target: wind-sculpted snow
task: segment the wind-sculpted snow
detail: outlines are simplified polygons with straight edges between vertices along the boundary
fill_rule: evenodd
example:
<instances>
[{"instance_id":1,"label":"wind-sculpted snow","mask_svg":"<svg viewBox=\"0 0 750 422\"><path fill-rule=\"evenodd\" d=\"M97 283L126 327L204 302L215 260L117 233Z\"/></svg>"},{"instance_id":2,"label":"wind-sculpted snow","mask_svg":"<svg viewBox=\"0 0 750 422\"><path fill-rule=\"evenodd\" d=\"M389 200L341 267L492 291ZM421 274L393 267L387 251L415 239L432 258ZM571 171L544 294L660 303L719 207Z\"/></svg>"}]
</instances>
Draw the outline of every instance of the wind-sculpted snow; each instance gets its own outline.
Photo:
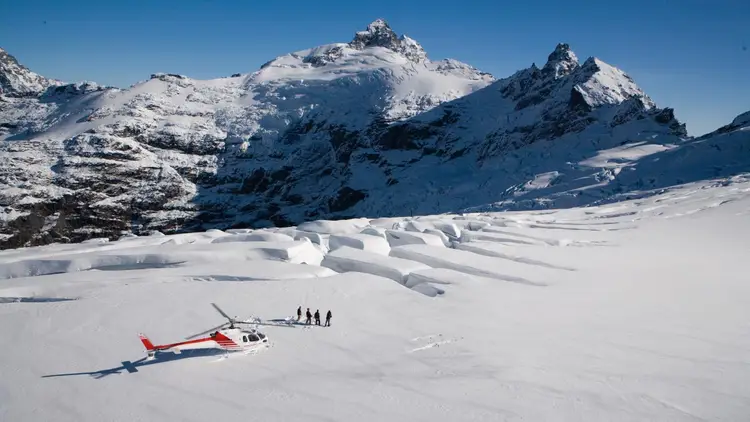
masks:
<instances>
[{"instance_id":1,"label":"wind-sculpted snow","mask_svg":"<svg viewBox=\"0 0 750 422\"><path fill-rule=\"evenodd\" d=\"M328 245L331 251L341 248L353 248L380 254L383 255L388 255L391 246L387 240L383 237L359 233L361 234L333 234L328 237Z\"/></svg>"},{"instance_id":2,"label":"wind-sculpted snow","mask_svg":"<svg viewBox=\"0 0 750 422\"><path fill-rule=\"evenodd\" d=\"M252 417L261 420L424 420L441 421L557 420L742 420L750 411L750 397L746 299L750 293L742 263L747 259L750 230L750 177L696 183L648 197L599 206L526 212L474 213L309 222L297 227L134 236L0 251L0 332L13 343L0 349L0 421L198 420ZM156 343L176 341L224 321L210 306L213 301L239 320L257 316L271 343L254 354L159 353L149 362L136 334L144 332ZM334 314L330 328L296 322L296 307ZM373 246L366 239L385 243L388 249ZM435 232L451 237L447 246Z\"/></svg>"},{"instance_id":3,"label":"wind-sculpted snow","mask_svg":"<svg viewBox=\"0 0 750 422\"><path fill-rule=\"evenodd\" d=\"M319 264L324 255L308 241L293 241L251 241L240 246L226 242L214 246L215 240L209 248L205 245L183 245L171 244L167 241L157 247L130 248L105 252L92 256L83 256L74 253L70 255L63 254L43 259L38 258L4 263L0 263L0 279L36 276L50 274L75 272L93 270L118 270L158 268L183 265L187 263L215 263L219 261L250 260L281 260L292 263ZM242 239L237 242L247 242Z\"/></svg>"},{"instance_id":4,"label":"wind-sculpted snow","mask_svg":"<svg viewBox=\"0 0 750 422\"><path fill-rule=\"evenodd\" d=\"M361 272L374 274L404 284L408 275L415 270L430 268L428 266L412 260L402 259L354 248L344 246L336 249L327 254L321 265L332 269L339 272Z\"/></svg>"}]
</instances>

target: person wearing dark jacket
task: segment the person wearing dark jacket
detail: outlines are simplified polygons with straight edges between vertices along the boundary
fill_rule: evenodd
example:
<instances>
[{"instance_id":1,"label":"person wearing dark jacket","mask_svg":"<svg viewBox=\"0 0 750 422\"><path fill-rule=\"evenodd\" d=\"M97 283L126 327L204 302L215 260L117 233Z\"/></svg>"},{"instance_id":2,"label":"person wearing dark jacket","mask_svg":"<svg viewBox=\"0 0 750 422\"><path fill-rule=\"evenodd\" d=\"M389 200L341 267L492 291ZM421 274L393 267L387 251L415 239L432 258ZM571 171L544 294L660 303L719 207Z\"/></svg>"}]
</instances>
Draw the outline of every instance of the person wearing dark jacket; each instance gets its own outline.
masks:
<instances>
[{"instance_id":1,"label":"person wearing dark jacket","mask_svg":"<svg viewBox=\"0 0 750 422\"><path fill-rule=\"evenodd\" d=\"M328 310L326 316L325 326L328 327L330 327L330 321L332 317L332 314L330 310Z\"/></svg>"},{"instance_id":2,"label":"person wearing dark jacket","mask_svg":"<svg viewBox=\"0 0 750 422\"><path fill-rule=\"evenodd\" d=\"M297 310L297 321L299 322L301 318L302 313L302 309L300 305Z\"/></svg>"},{"instance_id":3,"label":"person wearing dark jacket","mask_svg":"<svg viewBox=\"0 0 750 422\"><path fill-rule=\"evenodd\" d=\"M315 325L321 326L320 325L320 315L319 310L316 310L315 314L314 315L315 321Z\"/></svg>"},{"instance_id":4,"label":"person wearing dark jacket","mask_svg":"<svg viewBox=\"0 0 750 422\"><path fill-rule=\"evenodd\" d=\"M307 308L306 315L306 324L309 325L311 324L312 315L309 308Z\"/></svg>"}]
</instances>

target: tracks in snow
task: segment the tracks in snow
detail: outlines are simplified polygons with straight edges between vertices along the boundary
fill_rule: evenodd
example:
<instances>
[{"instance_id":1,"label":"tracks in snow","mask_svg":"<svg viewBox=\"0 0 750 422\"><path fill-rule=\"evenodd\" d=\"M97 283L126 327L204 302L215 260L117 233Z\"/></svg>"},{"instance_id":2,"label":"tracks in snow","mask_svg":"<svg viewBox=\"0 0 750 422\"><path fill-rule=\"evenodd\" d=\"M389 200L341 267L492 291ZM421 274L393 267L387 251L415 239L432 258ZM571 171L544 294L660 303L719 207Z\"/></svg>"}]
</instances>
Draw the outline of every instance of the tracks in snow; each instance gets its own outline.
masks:
<instances>
[{"instance_id":1,"label":"tracks in snow","mask_svg":"<svg viewBox=\"0 0 750 422\"><path fill-rule=\"evenodd\" d=\"M419 337L412 339L412 342L421 342L430 341L425 344L421 346L412 349L407 352L409 353L413 353L422 351L438 347L459 341L463 339L462 337L456 338L444 338L441 333L436 335L430 335Z\"/></svg>"}]
</instances>

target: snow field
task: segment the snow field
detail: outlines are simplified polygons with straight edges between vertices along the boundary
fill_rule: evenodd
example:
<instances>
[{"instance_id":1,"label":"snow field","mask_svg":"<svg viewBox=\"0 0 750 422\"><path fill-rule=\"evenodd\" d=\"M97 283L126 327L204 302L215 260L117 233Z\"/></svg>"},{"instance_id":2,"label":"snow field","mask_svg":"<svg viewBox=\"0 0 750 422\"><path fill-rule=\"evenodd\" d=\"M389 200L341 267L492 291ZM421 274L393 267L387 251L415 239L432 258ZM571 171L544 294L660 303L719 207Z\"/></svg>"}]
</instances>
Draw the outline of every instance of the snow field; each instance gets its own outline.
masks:
<instances>
[{"instance_id":1,"label":"snow field","mask_svg":"<svg viewBox=\"0 0 750 422\"><path fill-rule=\"evenodd\" d=\"M99 243L48 246L0 252L0 330L14 345L0 349L0 420L26 421L175 420L196 421L252 415L265 421L300 420L430 420L434 421L561 420L744 420L750 412L750 366L746 300L750 291L742 265L748 253L750 186L747 182L725 186L693 185L650 198L597 207L529 213L440 215L415 218L317 222L294 228L139 237ZM260 326L271 340L267 350L223 360L216 356L166 356L147 363L136 333L143 332L158 343L175 341L224 322L208 303L213 302L242 319L253 315L269 322L287 320L299 306L333 312L332 327ZM448 247L433 230L452 233Z\"/></svg>"}]
</instances>

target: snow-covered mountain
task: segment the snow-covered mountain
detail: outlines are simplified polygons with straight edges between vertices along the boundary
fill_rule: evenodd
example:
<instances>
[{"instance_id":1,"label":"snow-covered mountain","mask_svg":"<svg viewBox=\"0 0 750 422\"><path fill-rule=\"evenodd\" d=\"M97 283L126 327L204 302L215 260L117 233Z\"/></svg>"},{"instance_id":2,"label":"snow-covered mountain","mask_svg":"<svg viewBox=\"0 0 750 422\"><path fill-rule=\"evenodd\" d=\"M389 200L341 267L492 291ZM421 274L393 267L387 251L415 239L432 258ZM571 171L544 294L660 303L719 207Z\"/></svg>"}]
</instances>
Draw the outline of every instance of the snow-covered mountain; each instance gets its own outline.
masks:
<instances>
[{"instance_id":1,"label":"snow-covered mountain","mask_svg":"<svg viewBox=\"0 0 750 422\"><path fill-rule=\"evenodd\" d=\"M716 160L738 160L737 171L748 167L745 122L699 140L689 139L670 109L659 109L624 72L592 57L581 64L567 44L558 45L542 68L532 67L500 80L456 60L431 60L416 40L395 34L384 20L376 20L347 43L330 44L277 57L254 72L213 80L195 80L182 75L158 73L126 90L87 83L65 85L38 77L5 55L2 76L4 93L0 98L1 169L0 178L4 247L118 235L123 231L170 230L295 224L311 219L441 212L474 207L499 209L592 203L645 187L659 189L696 173L692 167L678 170L667 180L653 175L663 167L640 172L642 162L726 142L740 154L721 154ZM699 159L690 165L703 169Z\"/></svg>"}]
</instances>

